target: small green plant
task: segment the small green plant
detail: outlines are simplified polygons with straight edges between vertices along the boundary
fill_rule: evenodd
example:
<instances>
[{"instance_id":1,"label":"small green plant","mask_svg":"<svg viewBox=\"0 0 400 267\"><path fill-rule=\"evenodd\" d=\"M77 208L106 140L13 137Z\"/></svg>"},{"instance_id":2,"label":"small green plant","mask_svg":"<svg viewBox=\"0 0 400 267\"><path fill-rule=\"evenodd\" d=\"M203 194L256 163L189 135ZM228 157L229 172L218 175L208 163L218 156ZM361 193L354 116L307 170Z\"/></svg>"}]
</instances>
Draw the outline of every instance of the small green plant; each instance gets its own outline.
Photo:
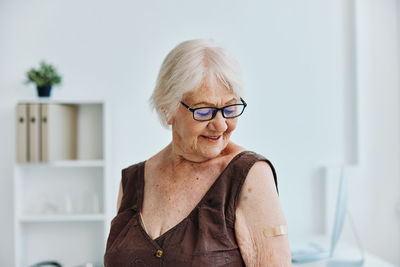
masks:
<instances>
[{"instance_id":1,"label":"small green plant","mask_svg":"<svg viewBox=\"0 0 400 267\"><path fill-rule=\"evenodd\" d=\"M40 63L40 68L38 69L31 68L26 74L27 75L27 79L26 83L35 83L37 87L50 86L56 85L60 84L62 79L60 75L58 74L56 70L51 64L47 64L47 63L43 61L41 62Z\"/></svg>"}]
</instances>

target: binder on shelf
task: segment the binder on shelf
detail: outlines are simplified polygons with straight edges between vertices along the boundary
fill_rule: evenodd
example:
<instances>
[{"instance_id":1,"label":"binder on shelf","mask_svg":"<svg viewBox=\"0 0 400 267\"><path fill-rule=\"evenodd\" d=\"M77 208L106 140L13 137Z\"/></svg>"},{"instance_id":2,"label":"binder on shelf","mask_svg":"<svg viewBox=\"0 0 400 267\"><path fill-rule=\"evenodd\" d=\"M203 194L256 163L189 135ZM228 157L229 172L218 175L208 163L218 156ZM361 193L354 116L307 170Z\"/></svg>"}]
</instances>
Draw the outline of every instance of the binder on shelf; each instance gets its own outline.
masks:
<instances>
[{"instance_id":1,"label":"binder on shelf","mask_svg":"<svg viewBox=\"0 0 400 267\"><path fill-rule=\"evenodd\" d=\"M41 104L41 160L47 162L47 161L64 160L71 160L77 158L77 106L65 104Z\"/></svg>"},{"instance_id":2,"label":"binder on shelf","mask_svg":"<svg viewBox=\"0 0 400 267\"><path fill-rule=\"evenodd\" d=\"M17 162L22 163L27 162L28 160L28 126L27 122L28 116L28 109L27 104L18 104L17 106L16 117L16 127L17 125L16 134L16 145L17 149L16 154L16 158Z\"/></svg>"},{"instance_id":3,"label":"binder on shelf","mask_svg":"<svg viewBox=\"0 0 400 267\"><path fill-rule=\"evenodd\" d=\"M28 107L29 120L28 124L29 146L29 154L28 158L30 162L39 162L41 159L41 155L40 132L40 104L29 104Z\"/></svg>"},{"instance_id":4,"label":"binder on shelf","mask_svg":"<svg viewBox=\"0 0 400 267\"><path fill-rule=\"evenodd\" d=\"M15 104L11 118L15 120L15 127L16 140L23 146L19 140L24 133L26 140L25 153L29 152L30 124L29 109L34 107L30 104L39 104L40 130L39 135L42 158L53 162L44 163L38 162L15 164L15 170L13 174L14 207L15 211L14 221L15 259L15 266L29 266L38 259L47 258L50 250L54 255L70 255L64 265L73 265L77 262L81 262L89 256L91 261L98 257L101 262L101 256L105 248L104 241L108 234L108 214L105 200L108 196L107 186L109 185L108 164L109 139L103 138L108 130L108 121L109 115L105 113L105 102L80 100L65 102L49 100L33 100L21 101ZM23 114L22 108L18 109L18 104L25 104L26 124L24 129L18 130L18 110ZM76 151L76 155L69 155L68 159L60 160L61 156L52 154L54 150L62 151L64 145L69 149ZM78 249L73 246L82 241L89 245ZM50 223L52 229L61 235L59 237L48 233ZM64 199L65 194L70 192L70 199ZM64 109L72 111L70 116ZM60 238L68 242L57 242ZM80 160L68 160L75 157ZM72 140L65 137L71 136ZM70 223L74 223L72 229Z\"/></svg>"}]
</instances>

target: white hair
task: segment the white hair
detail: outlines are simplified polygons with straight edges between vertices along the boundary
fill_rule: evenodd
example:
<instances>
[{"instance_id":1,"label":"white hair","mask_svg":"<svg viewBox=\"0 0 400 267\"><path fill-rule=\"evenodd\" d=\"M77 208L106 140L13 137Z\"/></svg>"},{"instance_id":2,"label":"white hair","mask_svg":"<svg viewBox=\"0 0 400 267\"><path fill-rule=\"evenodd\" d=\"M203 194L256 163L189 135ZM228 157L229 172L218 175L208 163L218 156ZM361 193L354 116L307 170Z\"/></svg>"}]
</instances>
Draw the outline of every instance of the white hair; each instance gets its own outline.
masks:
<instances>
[{"instance_id":1,"label":"white hair","mask_svg":"<svg viewBox=\"0 0 400 267\"><path fill-rule=\"evenodd\" d=\"M240 69L236 60L223 49L210 41L202 40L189 40L181 43L171 50L162 63L157 79L156 85L150 99L150 104L157 112L163 126L168 127L167 123L176 112L183 97L187 93L196 90L203 84L208 84L211 88L219 82L238 96L242 95L243 88Z\"/></svg>"}]
</instances>

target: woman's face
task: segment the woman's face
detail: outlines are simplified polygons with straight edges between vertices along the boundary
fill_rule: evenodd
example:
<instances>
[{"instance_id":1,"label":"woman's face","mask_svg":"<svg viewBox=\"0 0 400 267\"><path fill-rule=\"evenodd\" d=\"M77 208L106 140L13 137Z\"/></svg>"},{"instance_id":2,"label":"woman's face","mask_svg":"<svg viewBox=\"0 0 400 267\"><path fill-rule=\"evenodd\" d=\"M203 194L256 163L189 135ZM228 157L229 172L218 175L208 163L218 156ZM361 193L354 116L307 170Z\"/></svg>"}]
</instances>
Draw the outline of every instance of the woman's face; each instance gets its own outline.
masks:
<instances>
[{"instance_id":1,"label":"woman's face","mask_svg":"<svg viewBox=\"0 0 400 267\"><path fill-rule=\"evenodd\" d=\"M209 121L197 121L193 119L193 113L188 110L181 104L177 112L169 122L172 126L173 140L173 147L175 152L179 155L190 161L201 162L218 156L225 149L229 142L232 131L236 128L237 118L230 119L226 119L222 116L221 111L218 111L215 117ZM185 94L182 101L191 108L210 107L221 107L240 102L238 98L224 86L218 84L217 88L211 88L206 85L201 86L200 88L192 92Z\"/></svg>"}]
</instances>

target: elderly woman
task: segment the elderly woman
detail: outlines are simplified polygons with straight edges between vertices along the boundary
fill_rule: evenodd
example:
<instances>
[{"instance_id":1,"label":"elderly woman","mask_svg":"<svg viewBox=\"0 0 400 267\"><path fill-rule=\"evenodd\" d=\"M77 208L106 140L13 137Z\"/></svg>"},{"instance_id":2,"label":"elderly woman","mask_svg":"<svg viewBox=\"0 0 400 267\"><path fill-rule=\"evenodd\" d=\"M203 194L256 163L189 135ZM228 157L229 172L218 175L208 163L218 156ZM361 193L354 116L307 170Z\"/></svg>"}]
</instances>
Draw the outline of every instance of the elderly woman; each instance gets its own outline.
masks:
<instances>
[{"instance_id":1,"label":"elderly woman","mask_svg":"<svg viewBox=\"0 0 400 267\"><path fill-rule=\"evenodd\" d=\"M106 267L131 266L169 266L173 267L188 266L290 266L290 251L287 236L286 221L279 202L275 170L267 159L232 142L230 137L247 105L242 97L242 87L239 70L235 60L224 50L210 42L201 40L192 40L181 43L170 52L163 62L151 100L153 106L159 114L162 124L172 129L172 141L157 154L145 161L131 166L123 170L118 201L118 213L112 222L104 258Z\"/></svg>"}]
</instances>

